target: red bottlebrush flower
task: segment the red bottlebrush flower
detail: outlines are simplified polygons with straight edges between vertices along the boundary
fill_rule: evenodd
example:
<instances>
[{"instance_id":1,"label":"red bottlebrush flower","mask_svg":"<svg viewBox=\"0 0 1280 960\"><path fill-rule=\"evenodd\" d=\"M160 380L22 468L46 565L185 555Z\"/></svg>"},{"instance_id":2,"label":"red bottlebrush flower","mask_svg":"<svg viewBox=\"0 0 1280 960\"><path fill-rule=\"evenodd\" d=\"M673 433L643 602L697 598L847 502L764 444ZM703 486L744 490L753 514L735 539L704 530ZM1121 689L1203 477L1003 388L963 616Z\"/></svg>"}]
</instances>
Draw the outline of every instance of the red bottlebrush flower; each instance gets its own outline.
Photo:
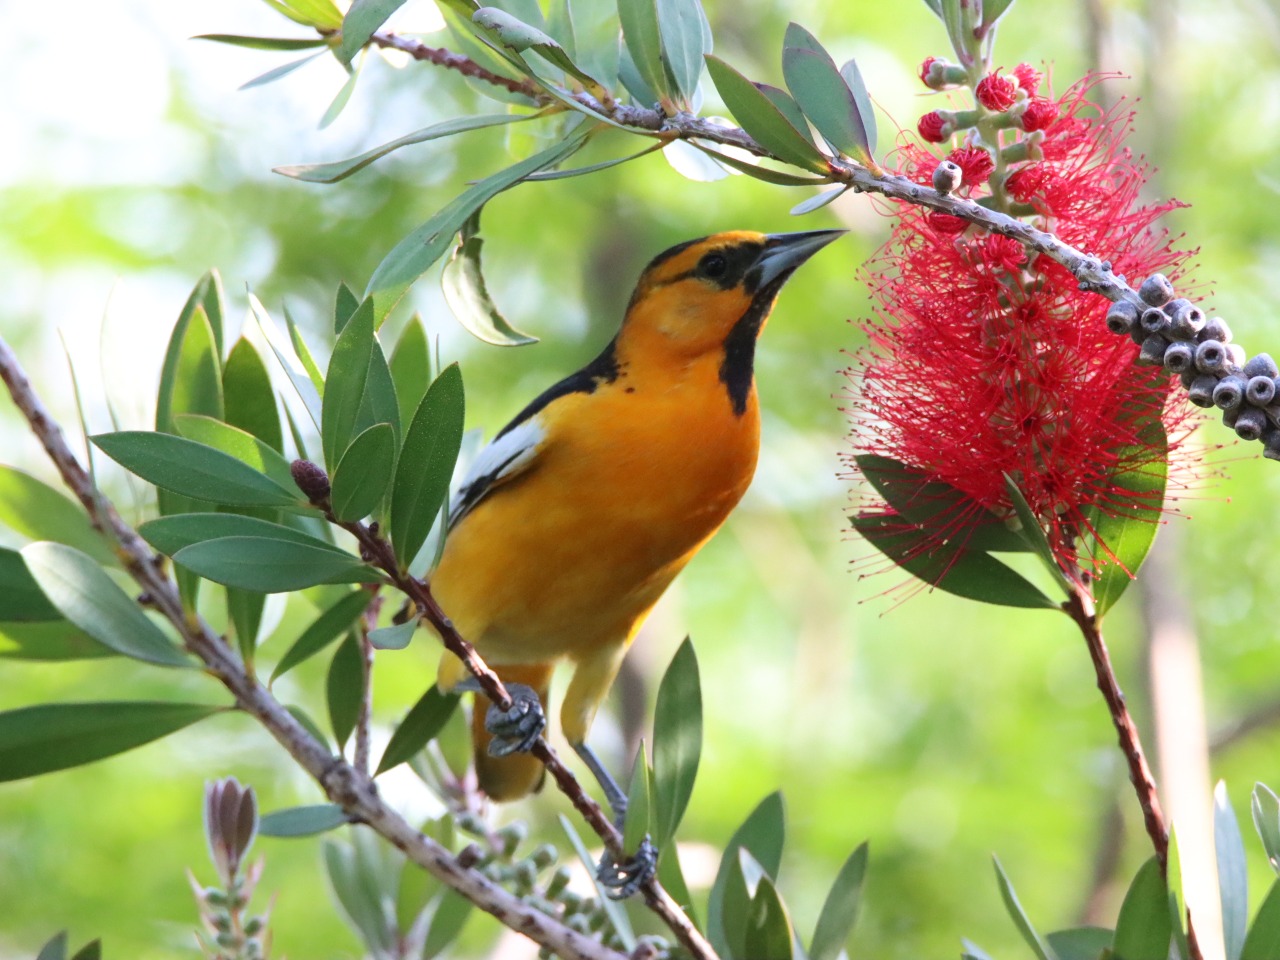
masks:
<instances>
[{"instance_id":1,"label":"red bottlebrush flower","mask_svg":"<svg viewBox=\"0 0 1280 960\"><path fill-rule=\"evenodd\" d=\"M931 67L939 58L931 56L925 59L921 65L919 72L920 79L925 86L930 87L934 86L930 83L929 76Z\"/></svg>"},{"instance_id":2,"label":"red bottlebrush flower","mask_svg":"<svg viewBox=\"0 0 1280 960\"><path fill-rule=\"evenodd\" d=\"M1053 101L1042 97L1033 97L1028 104L1020 119L1020 125L1022 129L1028 132L1045 129L1051 125L1059 116L1059 105Z\"/></svg>"},{"instance_id":3,"label":"red bottlebrush flower","mask_svg":"<svg viewBox=\"0 0 1280 960\"><path fill-rule=\"evenodd\" d=\"M1028 63L1020 63L1012 71L1018 84L1028 95L1033 97L1037 95L1043 75Z\"/></svg>"},{"instance_id":4,"label":"red bottlebrush flower","mask_svg":"<svg viewBox=\"0 0 1280 960\"><path fill-rule=\"evenodd\" d=\"M980 104L990 110L1002 112L1008 109L1015 101L1018 89L1018 83L1006 77L1002 77L998 70L980 80L975 90L975 96Z\"/></svg>"},{"instance_id":5,"label":"red bottlebrush flower","mask_svg":"<svg viewBox=\"0 0 1280 960\"><path fill-rule=\"evenodd\" d=\"M994 161L987 150L977 147L962 147L949 154L948 159L960 166L964 173L964 183L971 187L981 185L987 181L994 169Z\"/></svg>"},{"instance_id":6,"label":"red bottlebrush flower","mask_svg":"<svg viewBox=\"0 0 1280 960\"><path fill-rule=\"evenodd\" d=\"M918 131L921 138L928 142L939 143L943 142L950 136L949 121L938 111L932 111L920 117L918 124Z\"/></svg>"},{"instance_id":7,"label":"red bottlebrush flower","mask_svg":"<svg viewBox=\"0 0 1280 960\"><path fill-rule=\"evenodd\" d=\"M1168 455L1148 426L1163 424L1174 452L1190 430L1192 409L1174 400L1167 371L1133 364L1139 346L1106 328L1107 299L1081 290L1071 273L1045 256L1034 256L1013 239L970 230L961 235L947 221L965 222L904 204L889 242L872 265L870 284L880 323L864 325L870 344L850 373L855 410L852 437L856 453L891 458L909 490L891 505L878 498L865 502L859 518L930 560L939 579L980 520L1009 517L1013 509L1004 478L1011 475L1046 531L1058 562L1072 576L1109 560L1107 545L1085 547L1097 514L1130 516L1138 509L1159 510L1159 502L1136 503L1132 477ZM1113 112L1099 117L1085 98L1090 84L1081 82L1054 105L1059 116L1044 133L1045 159L1017 166L1005 184L1011 195L1051 220L1055 233L1070 245L1109 257L1116 272L1139 278L1157 271L1173 274L1190 252L1174 250L1155 221L1178 203L1140 206L1137 198L1147 173L1122 145L1132 116ZM904 148L906 175L935 160L919 148ZM900 513L904 497L916 509L910 519Z\"/></svg>"}]
</instances>

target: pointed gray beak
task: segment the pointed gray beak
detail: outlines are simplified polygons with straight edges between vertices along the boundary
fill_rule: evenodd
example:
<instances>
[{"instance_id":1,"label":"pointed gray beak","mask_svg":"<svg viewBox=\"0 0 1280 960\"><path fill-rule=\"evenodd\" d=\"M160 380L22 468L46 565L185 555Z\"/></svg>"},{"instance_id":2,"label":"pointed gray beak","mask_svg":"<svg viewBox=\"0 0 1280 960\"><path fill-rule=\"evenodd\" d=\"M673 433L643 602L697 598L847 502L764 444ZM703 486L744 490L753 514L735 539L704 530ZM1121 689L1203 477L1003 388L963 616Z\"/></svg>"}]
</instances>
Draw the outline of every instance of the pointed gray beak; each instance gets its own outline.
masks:
<instances>
[{"instance_id":1,"label":"pointed gray beak","mask_svg":"<svg viewBox=\"0 0 1280 960\"><path fill-rule=\"evenodd\" d=\"M747 278L757 292L772 286L779 286L802 264L820 249L848 231L837 229L767 235L765 248L749 271Z\"/></svg>"}]
</instances>

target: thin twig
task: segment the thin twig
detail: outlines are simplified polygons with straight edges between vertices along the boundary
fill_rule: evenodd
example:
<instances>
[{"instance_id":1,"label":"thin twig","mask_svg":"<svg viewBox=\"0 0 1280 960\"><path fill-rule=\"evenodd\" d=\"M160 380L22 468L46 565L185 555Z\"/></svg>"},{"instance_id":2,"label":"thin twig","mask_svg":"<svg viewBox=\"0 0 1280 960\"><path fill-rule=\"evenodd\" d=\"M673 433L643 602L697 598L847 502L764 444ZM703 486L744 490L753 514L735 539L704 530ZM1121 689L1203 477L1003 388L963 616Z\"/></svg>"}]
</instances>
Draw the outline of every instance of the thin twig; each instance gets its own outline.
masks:
<instances>
[{"instance_id":1,"label":"thin twig","mask_svg":"<svg viewBox=\"0 0 1280 960\"><path fill-rule=\"evenodd\" d=\"M185 646L232 695L238 708L253 716L320 785L331 800L341 806L353 822L364 822L438 879L508 926L560 955L585 960L626 960L624 955L538 911L478 872L459 864L452 853L411 826L403 817L383 803L371 778L332 754L306 731L257 679L249 675L235 650L200 619L185 613L175 585L162 571L146 543L121 518L110 502L98 491L67 444L60 427L49 414L7 343L0 337L0 378L64 481L86 509L91 519L116 543L122 564L150 598L151 605L176 628Z\"/></svg>"},{"instance_id":2,"label":"thin twig","mask_svg":"<svg viewBox=\"0 0 1280 960\"><path fill-rule=\"evenodd\" d=\"M360 630L359 642L361 657L361 695L354 734L353 766L364 775L368 775L370 768L370 747L372 712L372 687L375 650L368 638L368 630Z\"/></svg>"}]
</instances>

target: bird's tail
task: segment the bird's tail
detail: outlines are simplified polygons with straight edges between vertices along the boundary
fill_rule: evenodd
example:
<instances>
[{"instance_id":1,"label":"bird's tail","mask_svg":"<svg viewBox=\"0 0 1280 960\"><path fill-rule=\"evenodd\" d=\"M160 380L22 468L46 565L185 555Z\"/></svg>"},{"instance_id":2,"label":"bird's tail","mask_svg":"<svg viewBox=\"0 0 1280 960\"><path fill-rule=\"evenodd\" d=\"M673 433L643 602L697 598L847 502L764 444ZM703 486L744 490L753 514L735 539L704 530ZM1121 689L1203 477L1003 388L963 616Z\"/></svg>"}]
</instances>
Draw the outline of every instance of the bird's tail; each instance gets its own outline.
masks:
<instances>
[{"instance_id":1,"label":"bird's tail","mask_svg":"<svg viewBox=\"0 0 1280 960\"><path fill-rule=\"evenodd\" d=\"M494 801L517 800L540 789L545 776L545 768L539 760L527 754L514 754L503 757L492 757L487 750L492 737L485 728L485 716L492 702L482 694L476 693L473 707L472 724L474 760L480 788ZM504 683L523 683L534 689L546 710L553 666L540 665L513 665L496 667L495 671Z\"/></svg>"}]
</instances>

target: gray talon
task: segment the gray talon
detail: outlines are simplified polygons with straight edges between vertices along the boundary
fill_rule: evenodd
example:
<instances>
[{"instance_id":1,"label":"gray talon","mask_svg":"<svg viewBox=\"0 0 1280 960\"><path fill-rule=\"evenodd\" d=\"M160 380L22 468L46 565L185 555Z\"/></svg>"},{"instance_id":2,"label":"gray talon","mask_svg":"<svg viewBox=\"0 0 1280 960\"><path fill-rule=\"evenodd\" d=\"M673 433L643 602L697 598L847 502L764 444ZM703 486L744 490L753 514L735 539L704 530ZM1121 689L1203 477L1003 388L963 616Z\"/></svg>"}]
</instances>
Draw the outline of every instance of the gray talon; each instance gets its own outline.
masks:
<instances>
[{"instance_id":1,"label":"gray talon","mask_svg":"<svg viewBox=\"0 0 1280 960\"><path fill-rule=\"evenodd\" d=\"M656 874L658 853L649 836L645 835L634 855L623 863L619 863L613 859L607 851L603 855L597 869L597 879L611 900L624 900L632 896Z\"/></svg>"},{"instance_id":2,"label":"gray talon","mask_svg":"<svg viewBox=\"0 0 1280 960\"><path fill-rule=\"evenodd\" d=\"M510 683L505 686L513 701L510 709L502 710L496 705L491 705L486 715L486 730L495 737L490 743L488 751L491 756L500 757L515 753L529 752L547 725L546 717L537 694L528 684Z\"/></svg>"}]
</instances>

